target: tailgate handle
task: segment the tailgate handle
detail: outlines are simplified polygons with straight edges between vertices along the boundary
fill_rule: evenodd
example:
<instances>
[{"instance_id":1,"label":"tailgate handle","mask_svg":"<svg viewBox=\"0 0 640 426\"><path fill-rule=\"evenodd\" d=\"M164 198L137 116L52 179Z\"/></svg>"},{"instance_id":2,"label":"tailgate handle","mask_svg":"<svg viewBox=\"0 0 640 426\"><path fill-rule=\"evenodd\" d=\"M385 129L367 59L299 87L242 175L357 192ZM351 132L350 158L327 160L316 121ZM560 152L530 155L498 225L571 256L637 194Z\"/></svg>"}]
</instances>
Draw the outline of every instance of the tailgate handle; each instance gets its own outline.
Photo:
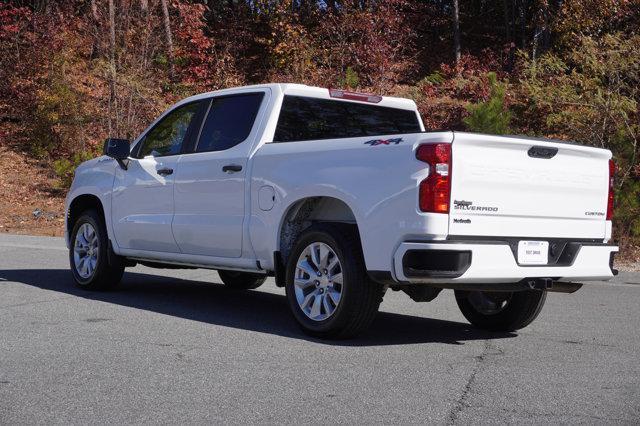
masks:
<instances>
[{"instance_id":1,"label":"tailgate handle","mask_svg":"<svg viewBox=\"0 0 640 426\"><path fill-rule=\"evenodd\" d=\"M529 157L536 158L548 159L553 158L557 154L558 150L557 148L553 148L540 146L532 146L528 151Z\"/></svg>"}]
</instances>

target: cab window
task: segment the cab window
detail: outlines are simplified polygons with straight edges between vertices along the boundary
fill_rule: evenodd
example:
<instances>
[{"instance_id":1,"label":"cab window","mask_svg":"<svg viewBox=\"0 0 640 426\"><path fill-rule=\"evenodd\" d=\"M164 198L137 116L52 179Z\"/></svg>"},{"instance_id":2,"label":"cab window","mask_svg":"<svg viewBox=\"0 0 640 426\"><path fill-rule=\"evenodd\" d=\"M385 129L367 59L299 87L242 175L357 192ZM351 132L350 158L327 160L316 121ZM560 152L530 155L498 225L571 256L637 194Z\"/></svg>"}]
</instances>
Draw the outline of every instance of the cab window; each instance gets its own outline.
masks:
<instances>
[{"instance_id":1,"label":"cab window","mask_svg":"<svg viewBox=\"0 0 640 426\"><path fill-rule=\"evenodd\" d=\"M195 151L198 152L221 151L229 149L246 140L251 131L263 98L265 94L261 92L217 97L212 99Z\"/></svg>"},{"instance_id":2,"label":"cab window","mask_svg":"<svg viewBox=\"0 0 640 426\"><path fill-rule=\"evenodd\" d=\"M147 156L160 157L180 154L184 142L191 124L202 103L201 101L187 104L175 109L159 122L147 133L142 141L137 157L142 158Z\"/></svg>"},{"instance_id":3,"label":"cab window","mask_svg":"<svg viewBox=\"0 0 640 426\"><path fill-rule=\"evenodd\" d=\"M421 131L419 120L416 111L388 107L333 100L287 95L284 99L280 113L274 138L274 142L287 142L358 137L405 133L416 133Z\"/></svg>"}]
</instances>

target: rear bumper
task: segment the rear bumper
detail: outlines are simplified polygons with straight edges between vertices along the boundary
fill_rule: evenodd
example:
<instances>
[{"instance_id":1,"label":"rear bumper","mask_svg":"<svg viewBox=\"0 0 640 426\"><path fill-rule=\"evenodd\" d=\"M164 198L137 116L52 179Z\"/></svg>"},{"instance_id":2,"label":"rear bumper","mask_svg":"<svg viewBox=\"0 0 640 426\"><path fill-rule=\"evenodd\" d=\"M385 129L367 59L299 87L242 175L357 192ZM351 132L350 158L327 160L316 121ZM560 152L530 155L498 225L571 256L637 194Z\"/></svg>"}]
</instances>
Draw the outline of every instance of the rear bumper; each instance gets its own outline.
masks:
<instances>
[{"instance_id":1,"label":"rear bumper","mask_svg":"<svg viewBox=\"0 0 640 426\"><path fill-rule=\"evenodd\" d=\"M566 252L555 259L553 265L535 266L523 266L518 264L512 248L505 242L481 243L449 242L407 242L400 244L393 258L395 280L402 283L458 283L462 284L483 283L513 283L532 278L549 278L555 281L574 281L607 280L613 277L616 272L612 267L613 254L618 251L618 246L594 243L583 243L573 242L567 245Z\"/></svg>"}]
</instances>

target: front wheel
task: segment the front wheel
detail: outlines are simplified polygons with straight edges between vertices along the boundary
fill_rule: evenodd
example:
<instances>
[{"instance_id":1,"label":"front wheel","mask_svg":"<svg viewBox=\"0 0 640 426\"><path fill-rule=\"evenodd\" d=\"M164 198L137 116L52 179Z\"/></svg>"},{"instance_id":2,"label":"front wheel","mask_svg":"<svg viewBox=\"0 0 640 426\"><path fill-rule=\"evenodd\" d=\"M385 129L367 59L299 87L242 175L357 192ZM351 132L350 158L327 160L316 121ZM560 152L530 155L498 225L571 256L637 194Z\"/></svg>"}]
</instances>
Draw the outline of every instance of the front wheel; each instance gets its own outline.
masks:
<instances>
[{"instance_id":1,"label":"front wheel","mask_svg":"<svg viewBox=\"0 0 640 426\"><path fill-rule=\"evenodd\" d=\"M528 326L539 314L546 300L546 291L539 291L535 290L515 292L499 292L465 291L455 290L456 301L462 313L469 322L478 328L493 331L514 331Z\"/></svg>"},{"instance_id":2,"label":"front wheel","mask_svg":"<svg viewBox=\"0 0 640 426\"><path fill-rule=\"evenodd\" d=\"M70 265L74 280L78 287L88 290L103 290L115 287L120 281L124 272L124 263L120 257L109 253L110 248L108 242L106 227L102 217L96 210L87 210L80 215L72 230L70 238L71 245L69 252Z\"/></svg>"},{"instance_id":3,"label":"front wheel","mask_svg":"<svg viewBox=\"0 0 640 426\"><path fill-rule=\"evenodd\" d=\"M287 266L285 291L292 313L304 332L316 337L327 338L346 338L354 336L365 330L375 318L383 294L381 285L370 280L366 273L359 237L355 227L341 224L320 224L312 226L302 233L290 254Z\"/></svg>"}]
</instances>

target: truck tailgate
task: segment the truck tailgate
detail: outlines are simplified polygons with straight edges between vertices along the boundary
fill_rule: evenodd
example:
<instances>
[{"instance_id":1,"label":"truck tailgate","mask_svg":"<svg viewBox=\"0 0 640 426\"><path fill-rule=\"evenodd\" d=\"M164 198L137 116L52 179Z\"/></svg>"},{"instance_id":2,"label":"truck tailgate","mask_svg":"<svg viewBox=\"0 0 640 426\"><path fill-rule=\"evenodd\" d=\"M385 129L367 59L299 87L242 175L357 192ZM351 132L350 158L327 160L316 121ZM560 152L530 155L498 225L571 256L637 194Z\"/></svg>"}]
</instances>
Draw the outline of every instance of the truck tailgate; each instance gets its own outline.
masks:
<instances>
[{"instance_id":1,"label":"truck tailgate","mask_svg":"<svg viewBox=\"0 0 640 426\"><path fill-rule=\"evenodd\" d=\"M608 160L612 157L609 151L590 147L536 139L455 133L452 150L451 204L449 222L449 234L455 236L524 237L582 239L604 239L606 234L606 219L609 179Z\"/></svg>"}]
</instances>

